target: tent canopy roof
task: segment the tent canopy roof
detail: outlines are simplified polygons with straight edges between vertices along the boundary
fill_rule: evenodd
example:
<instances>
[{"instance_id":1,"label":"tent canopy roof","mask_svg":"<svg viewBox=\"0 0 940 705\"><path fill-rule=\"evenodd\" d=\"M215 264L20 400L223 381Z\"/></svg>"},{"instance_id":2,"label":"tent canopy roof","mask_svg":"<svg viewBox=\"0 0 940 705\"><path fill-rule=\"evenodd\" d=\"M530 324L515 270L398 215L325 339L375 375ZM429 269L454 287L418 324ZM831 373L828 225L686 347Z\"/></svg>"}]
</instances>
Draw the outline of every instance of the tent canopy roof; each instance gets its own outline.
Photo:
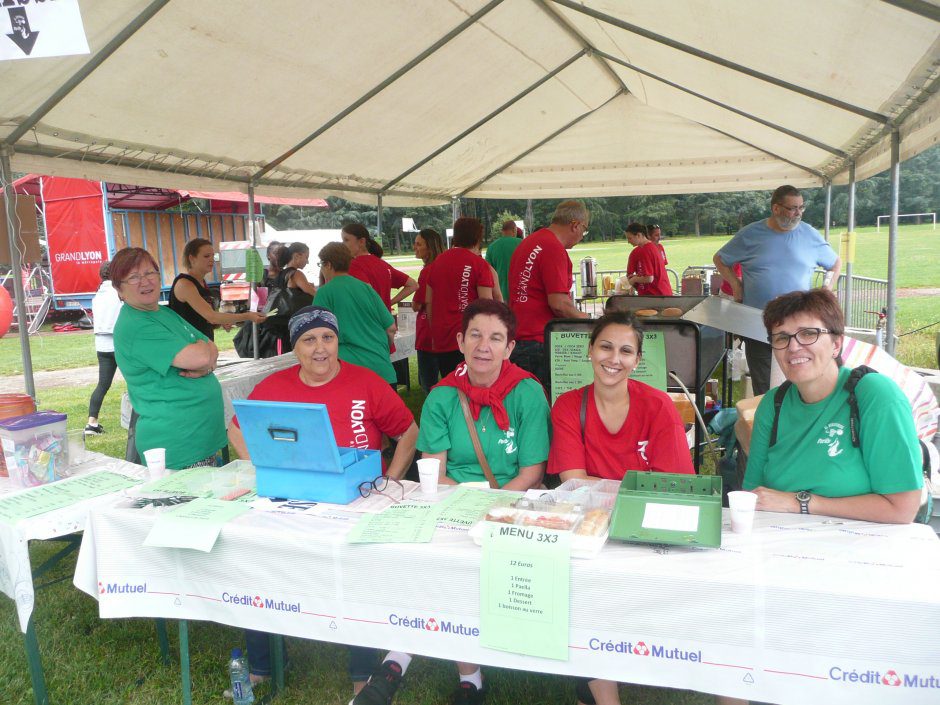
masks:
<instances>
[{"instance_id":1,"label":"tent canopy roof","mask_svg":"<svg viewBox=\"0 0 940 705\"><path fill-rule=\"evenodd\" d=\"M162 0L80 0L91 55L0 62L0 140L14 144L14 169L168 188L245 192L250 180L260 195L316 197L335 196L373 204L380 193L386 206L443 203L454 197L541 198L749 190L844 180L847 165L855 159L859 179L887 169L889 132L900 129L903 159L934 145L940 136L940 10L934 0L792 0L785 4L739 0L487 0L356 0L254 2Z\"/></svg>"}]
</instances>

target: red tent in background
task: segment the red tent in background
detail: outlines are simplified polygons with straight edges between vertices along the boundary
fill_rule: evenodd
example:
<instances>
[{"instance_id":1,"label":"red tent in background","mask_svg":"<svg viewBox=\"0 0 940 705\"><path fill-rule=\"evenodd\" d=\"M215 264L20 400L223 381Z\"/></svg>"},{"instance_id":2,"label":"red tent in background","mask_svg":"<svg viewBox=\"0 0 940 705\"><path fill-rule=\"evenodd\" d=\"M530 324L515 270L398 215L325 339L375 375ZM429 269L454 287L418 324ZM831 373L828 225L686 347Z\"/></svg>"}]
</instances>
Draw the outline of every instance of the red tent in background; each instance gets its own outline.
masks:
<instances>
[{"instance_id":1,"label":"red tent in background","mask_svg":"<svg viewBox=\"0 0 940 705\"><path fill-rule=\"evenodd\" d=\"M147 211L167 211L195 198L209 200L209 214L246 215L248 211L248 196L239 192L203 192L154 188L31 174L14 181L15 193L35 196L38 208L42 209L54 292L58 309L59 297L91 296L97 289L100 281L98 274L100 265L112 256L106 224L110 221L110 212L124 210ZM328 208L324 199L305 199L258 196L255 200L257 204L272 204L319 208Z\"/></svg>"}]
</instances>

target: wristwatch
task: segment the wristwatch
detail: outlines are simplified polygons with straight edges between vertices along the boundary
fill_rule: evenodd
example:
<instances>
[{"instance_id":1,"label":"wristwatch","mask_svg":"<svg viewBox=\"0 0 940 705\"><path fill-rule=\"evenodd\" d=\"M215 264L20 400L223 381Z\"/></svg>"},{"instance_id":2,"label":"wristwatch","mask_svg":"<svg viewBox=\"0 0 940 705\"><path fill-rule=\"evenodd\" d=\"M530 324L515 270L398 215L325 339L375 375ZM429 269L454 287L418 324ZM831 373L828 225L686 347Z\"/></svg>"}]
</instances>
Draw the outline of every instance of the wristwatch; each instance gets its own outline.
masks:
<instances>
[{"instance_id":1,"label":"wristwatch","mask_svg":"<svg viewBox=\"0 0 940 705\"><path fill-rule=\"evenodd\" d=\"M804 491L797 492L795 496L800 505L800 514L810 514L809 509L809 503L812 497L811 493L808 491L802 490Z\"/></svg>"}]
</instances>

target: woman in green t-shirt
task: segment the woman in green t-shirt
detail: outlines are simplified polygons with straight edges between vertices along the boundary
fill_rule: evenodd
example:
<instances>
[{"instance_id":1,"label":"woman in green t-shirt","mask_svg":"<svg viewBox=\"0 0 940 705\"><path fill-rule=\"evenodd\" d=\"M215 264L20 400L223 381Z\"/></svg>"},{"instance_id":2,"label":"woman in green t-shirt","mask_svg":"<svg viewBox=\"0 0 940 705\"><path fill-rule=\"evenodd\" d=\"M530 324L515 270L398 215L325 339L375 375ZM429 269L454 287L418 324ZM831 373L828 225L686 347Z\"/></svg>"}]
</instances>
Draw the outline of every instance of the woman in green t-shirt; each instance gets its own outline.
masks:
<instances>
[{"instance_id":1,"label":"woman in green t-shirt","mask_svg":"<svg viewBox=\"0 0 940 705\"><path fill-rule=\"evenodd\" d=\"M534 376L508 361L514 345L516 321L507 305L490 299L477 299L464 310L457 340L465 361L431 390L422 409L418 446L425 458L440 459L441 484L488 480L473 446L460 398L464 394L485 457L494 477L489 484L516 490L526 490L540 485L549 451L549 408L542 386ZM372 705L391 702L411 661L411 655L396 651L389 654L350 705ZM477 664L457 662L459 683L450 701L453 705L483 705L485 693L481 670Z\"/></svg>"},{"instance_id":2,"label":"woman in green t-shirt","mask_svg":"<svg viewBox=\"0 0 940 705\"><path fill-rule=\"evenodd\" d=\"M125 248L117 253L111 263L110 275L113 284L124 303L114 328L115 359L125 379L133 408L139 416L136 426L136 446L140 455L151 448L166 448L166 468L174 469L218 463L227 444L224 422L221 387L214 375L218 354L216 345L166 306L160 306L161 276L157 263L147 251L141 248Z\"/></svg>"},{"instance_id":3,"label":"woman in green t-shirt","mask_svg":"<svg viewBox=\"0 0 940 705\"><path fill-rule=\"evenodd\" d=\"M884 523L911 523L919 509L923 484L921 452L910 405L904 394L888 376L871 372L851 381L854 371L842 366L841 353L845 322L835 296L827 288L787 293L770 302L762 315L774 356L790 384L768 391L756 412L744 487L757 493L757 510L823 515ZM850 411L851 395L857 401L857 415Z\"/></svg>"}]
</instances>

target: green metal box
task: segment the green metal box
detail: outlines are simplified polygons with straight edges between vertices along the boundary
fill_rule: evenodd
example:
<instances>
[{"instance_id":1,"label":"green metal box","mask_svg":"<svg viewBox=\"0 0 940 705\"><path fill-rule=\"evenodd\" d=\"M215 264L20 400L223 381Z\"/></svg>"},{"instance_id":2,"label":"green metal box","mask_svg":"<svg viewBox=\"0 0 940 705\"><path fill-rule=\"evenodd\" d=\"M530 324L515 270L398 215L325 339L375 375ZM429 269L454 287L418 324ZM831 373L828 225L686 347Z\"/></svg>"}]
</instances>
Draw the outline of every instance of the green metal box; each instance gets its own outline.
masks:
<instances>
[{"instance_id":1,"label":"green metal box","mask_svg":"<svg viewBox=\"0 0 940 705\"><path fill-rule=\"evenodd\" d=\"M630 542L636 542L717 547L721 546L722 482L720 477L699 475L632 471L626 473L621 483L611 517L609 538Z\"/></svg>"}]
</instances>

